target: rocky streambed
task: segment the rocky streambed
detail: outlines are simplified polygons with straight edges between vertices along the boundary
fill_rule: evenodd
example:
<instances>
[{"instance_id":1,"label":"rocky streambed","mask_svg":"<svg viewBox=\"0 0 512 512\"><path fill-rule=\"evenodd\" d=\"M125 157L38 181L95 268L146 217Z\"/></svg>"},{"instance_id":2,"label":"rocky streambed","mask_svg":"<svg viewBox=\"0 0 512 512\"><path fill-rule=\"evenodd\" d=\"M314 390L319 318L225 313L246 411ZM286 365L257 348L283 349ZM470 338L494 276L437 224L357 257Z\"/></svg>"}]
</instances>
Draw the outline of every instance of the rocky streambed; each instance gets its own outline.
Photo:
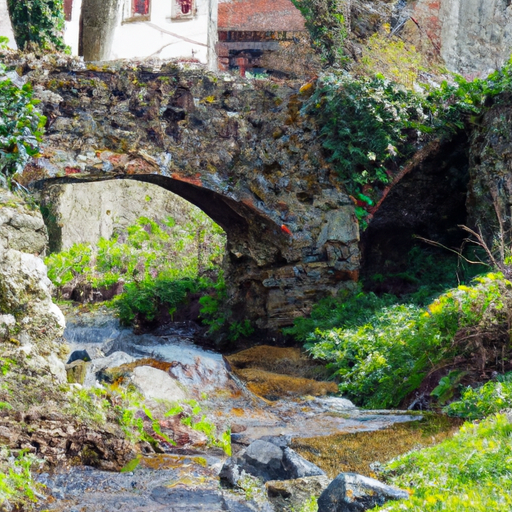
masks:
<instances>
[{"instance_id":1,"label":"rocky streambed","mask_svg":"<svg viewBox=\"0 0 512 512\"><path fill-rule=\"evenodd\" d=\"M194 324L178 324L158 335L138 335L120 326L108 310L100 309L93 312L68 311L65 336L72 350L67 368L69 379L86 388L123 384L137 390L155 409L170 408L180 403L198 410L205 424L215 425L217 433L230 431L231 457L227 445L214 446L204 429L189 429L182 416L160 416L158 433L176 440L177 446L162 441L158 448L147 446L120 472L108 472L86 467L74 467L65 471L39 474L38 480L47 486L48 499L41 502L41 510L101 512L116 510L151 511L195 510L222 511L297 511L312 495L319 496L332 480L323 469L308 460L308 437L331 444L333 436L376 431L420 420L419 416L398 411L371 411L358 409L349 400L331 395L337 390L335 384L318 380L318 368L296 348L256 347L227 357L194 345ZM353 489L375 484L368 478L369 483L355 482Z\"/></svg>"}]
</instances>

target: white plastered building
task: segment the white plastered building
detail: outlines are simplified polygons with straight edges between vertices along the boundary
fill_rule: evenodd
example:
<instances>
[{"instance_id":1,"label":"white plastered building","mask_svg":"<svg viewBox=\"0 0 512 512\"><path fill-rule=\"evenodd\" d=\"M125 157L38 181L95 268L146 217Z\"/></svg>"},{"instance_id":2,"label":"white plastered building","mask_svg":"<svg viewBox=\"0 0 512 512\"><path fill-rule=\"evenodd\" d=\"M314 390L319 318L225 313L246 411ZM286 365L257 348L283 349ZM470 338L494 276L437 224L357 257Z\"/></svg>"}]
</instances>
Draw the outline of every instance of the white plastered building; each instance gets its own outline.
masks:
<instances>
[{"instance_id":1,"label":"white plastered building","mask_svg":"<svg viewBox=\"0 0 512 512\"><path fill-rule=\"evenodd\" d=\"M114 31L113 42L108 60L154 56L164 59L173 58L194 59L207 63L209 4L209 0L122 0L119 7L121 11L118 17L119 21ZM66 44L70 46L74 55L79 53L79 45L80 17L82 0L65 0L66 28L64 37Z\"/></svg>"}]
</instances>

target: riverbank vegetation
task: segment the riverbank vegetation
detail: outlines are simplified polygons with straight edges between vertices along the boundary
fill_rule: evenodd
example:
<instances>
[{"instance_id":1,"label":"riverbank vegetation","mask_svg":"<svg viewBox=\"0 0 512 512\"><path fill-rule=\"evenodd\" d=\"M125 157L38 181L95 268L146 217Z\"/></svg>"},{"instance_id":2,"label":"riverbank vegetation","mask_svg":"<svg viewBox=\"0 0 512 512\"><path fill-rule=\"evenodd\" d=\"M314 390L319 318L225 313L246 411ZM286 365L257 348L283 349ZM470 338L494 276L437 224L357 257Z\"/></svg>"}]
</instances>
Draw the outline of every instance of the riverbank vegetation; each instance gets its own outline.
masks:
<instances>
[{"instance_id":1,"label":"riverbank vegetation","mask_svg":"<svg viewBox=\"0 0 512 512\"><path fill-rule=\"evenodd\" d=\"M48 275L56 287L58 297L85 302L91 302L113 298L112 305L116 310L123 324L139 326L152 323L162 313L172 319L177 310L190 295L214 289L219 276L219 265L223 256L225 238L224 231L199 210L191 208L188 222L179 225L170 217L160 222L144 217L139 218L135 224L117 233L110 239L101 238L96 246L88 244L75 244L66 251L49 255L45 261L48 267ZM222 285L222 278L216 286L220 289Z\"/></svg>"}]
</instances>

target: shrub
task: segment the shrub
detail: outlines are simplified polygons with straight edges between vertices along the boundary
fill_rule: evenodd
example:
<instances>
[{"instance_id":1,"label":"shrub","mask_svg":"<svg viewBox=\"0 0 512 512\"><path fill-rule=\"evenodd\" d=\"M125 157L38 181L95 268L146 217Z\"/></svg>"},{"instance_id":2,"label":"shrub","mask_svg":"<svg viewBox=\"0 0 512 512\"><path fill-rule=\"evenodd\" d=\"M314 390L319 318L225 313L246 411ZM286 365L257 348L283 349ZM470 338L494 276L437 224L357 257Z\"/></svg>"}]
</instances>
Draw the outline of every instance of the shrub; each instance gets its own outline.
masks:
<instances>
[{"instance_id":1,"label":"shrub","mask_svg":"<svg viewBox=\"0 0 512 512\"><path fill-rule=\"evenodd\" d=\"M456 356L471 357L476 352L483 354L478 362L479 367L484 367L488 362L486 352L479 350L483 336L507 324L508 313L512 307L512 283L496 272L476 279L471 287L462 285L441 295L425 309L411 304L397 304L377 309L365 319L358 317L358 322L348 321L342 326L324 330L318 329L308 337L306 347L314 357L327 361L333 377L340 381L340 390L357 403L372 408L383 408L396 406L412 391L419 387L424 376L443 361L452 361ZM471 333L456 338L456 333Z\"/></svg>"},{"instance_id":2,"label":"shrub","mask_svg":"<svg viewBox=\"0 0 512 512\"><path fill-rule=\"evenodd\" d=\"M152 322L158 314L160 306L164 306L170 311L175 311L177 307L185 302L188 293L192 293L196 292L201 288L201 284L199 280L190 278L180 278L174 273L164 273L159 275L155 278L147 277L141 281L134 281L125 285L125 291L115 302L115 306L118 312L121 323L127 325L131 325L138 316L142 321Z\"/></svg>"},{"instance_id":3,"label":"shrub","mask_svg":"<svg viewBox=\"0 0 512 512\"><path fill-rule=\"evenodd\" d=\"M502 375L498 375L495 381L490 381L481 386L476 388L468 387L462 392L460 400L453 402L444 409L449 415L456 416L472 420L482 418L507 408L512 408L512 372Z\"/></svg>"},{"instance_id":4,"label":"shrub","mask_svg":"<svg viewBox=\"0 0 512 512\"><path fill-rule=\"evenodd\" d=\"M180 304L184 303L188 294L213 287L212 280L199 277L205 272L217 273L217 263L224 249L224 232L202 212L191 213L191 221L184 225L177 225L171 217L160 223L144 217L139 218L135 224L127 228L126 233L118 233L109 240L101 238L95 248L85 244L75 244L67 251L50 255L45 261L48 267L48 276L56 286L61 287L69 283L89 283L93 288L108 287L122 280L125 291L113 302L122 323L128 325L138 319L144 322L154 321L162 306L172 315Z\"/></svg>"}]
</instances>

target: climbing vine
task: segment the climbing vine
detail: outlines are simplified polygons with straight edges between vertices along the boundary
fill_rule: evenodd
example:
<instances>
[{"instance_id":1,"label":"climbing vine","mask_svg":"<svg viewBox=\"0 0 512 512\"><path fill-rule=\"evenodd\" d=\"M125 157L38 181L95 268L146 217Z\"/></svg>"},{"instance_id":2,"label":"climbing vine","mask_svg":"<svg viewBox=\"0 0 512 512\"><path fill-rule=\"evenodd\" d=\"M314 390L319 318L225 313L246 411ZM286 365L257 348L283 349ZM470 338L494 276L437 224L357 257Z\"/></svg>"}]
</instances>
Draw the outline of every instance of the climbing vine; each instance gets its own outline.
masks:
<instances>
[{"instance_id":1,"label":"climbing vine","mask_svg":"<svg viewBox=\"0 0 512 512\"><path fill-rule=\"evenodd\" d=\"M44 50L62 50L66 49L63 38L63 31L65 22L63 0L7 0L9 12L11 19L16 42L19 48L23 49L31 44L35 45Z\"/></svg>"},{"instance_id":2,"label":"climbing vine","mask_svg":"<svg viewBox=\"0 0 512 512\"><path fill-rule=\"evenodd\" d=\"M292 2L298 9L305 19L305 25L311 37L313 47L320 56L325 64L329 66L341 66L346 60L344 53L344 43L347 33L345 22L345 17L343 12L342 3L335 0L292 0Z\"/></svg>"},{"instance_id":3,"label":"climbing vine","mask_svg":"<svg viewBox=\"0 0 512 512\"><path fill-rule=\"evenodd\" d=\"M26 84L21 87L13 82L5 72L5 68L0 62L0 187L14 188L13 174L21 172L30 158L38 154L46 118L39 113L36 108L38 101L32 97L32 88L30 84ZM0 37L0 47L2 42Z\"/></svg>"}]
</instances>

